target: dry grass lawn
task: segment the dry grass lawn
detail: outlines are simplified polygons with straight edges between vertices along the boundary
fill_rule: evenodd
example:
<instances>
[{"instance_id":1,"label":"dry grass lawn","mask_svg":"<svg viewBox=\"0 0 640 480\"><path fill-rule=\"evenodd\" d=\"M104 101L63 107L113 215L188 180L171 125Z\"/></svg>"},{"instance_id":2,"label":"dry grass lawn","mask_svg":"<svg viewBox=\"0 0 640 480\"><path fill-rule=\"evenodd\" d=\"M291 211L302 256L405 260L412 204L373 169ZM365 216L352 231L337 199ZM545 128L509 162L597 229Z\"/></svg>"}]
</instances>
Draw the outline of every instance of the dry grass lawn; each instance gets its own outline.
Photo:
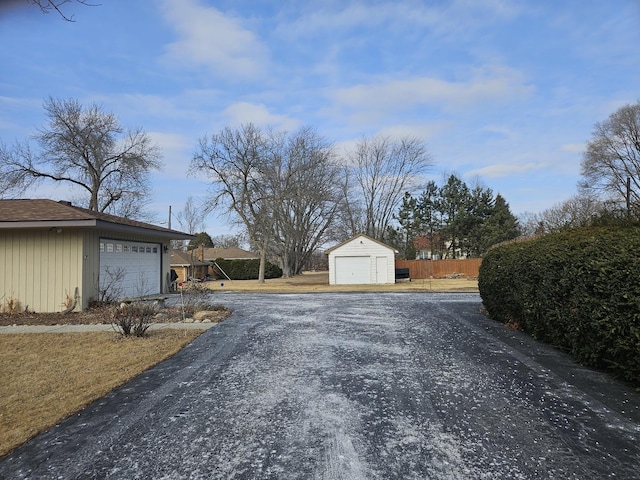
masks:
<instances>
[{"instance_id":1,"label":"dry grass lawn","mask_svg":"<svg viewBox=\"0 0 640 480\"><path fill-rule=\"evenodd\" d=\"M257 280L221 280L208 282L206 285L213 291L240 291L274 293L307 293L330 292L478 292L478 286L477 279L458 278L424 279L415 279L411 281L403 281L394 284L378 285L329 285L328 272L306 272L301 275L290 278L269 279L260 284Z\"/></svg>"},{"instance_id":2,"label":"dry grass lawn","mask_svg":"<svg viewBox=\"0 0 640 480\"><path fill-rule=\"evenodd\" d=\"M112 332L96 332L51 334L0 334L0 458L35 435L49 428L152 366L173 355L204 331L202 330L163 329L150 331L146 338L125 338Z\"/></svg>"}]
</instances>

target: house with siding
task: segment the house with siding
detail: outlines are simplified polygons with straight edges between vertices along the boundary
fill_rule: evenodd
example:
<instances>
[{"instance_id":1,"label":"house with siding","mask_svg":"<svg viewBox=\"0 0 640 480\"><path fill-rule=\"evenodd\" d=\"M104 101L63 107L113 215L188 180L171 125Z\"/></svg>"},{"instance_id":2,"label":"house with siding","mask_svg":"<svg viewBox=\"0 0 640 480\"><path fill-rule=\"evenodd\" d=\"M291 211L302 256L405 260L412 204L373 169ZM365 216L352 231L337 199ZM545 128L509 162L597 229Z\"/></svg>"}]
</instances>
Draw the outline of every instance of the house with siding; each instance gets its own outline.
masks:
<instances>
[{"instance_id":1,"label":"house with siding","mask_svg":"<svg viewBox=\"0 0 640 480\"><path fill-rule=\"evenodd\" d=\"M169 243L173 239L194 239L192 235L147 223L76 207L70 203L44 199L0 200L0 309L6 309L9 304L22 311L45 312L69 311L86 309L92 301L154 295L169 291L170 283Z\"/></svg>"}]
</instances>

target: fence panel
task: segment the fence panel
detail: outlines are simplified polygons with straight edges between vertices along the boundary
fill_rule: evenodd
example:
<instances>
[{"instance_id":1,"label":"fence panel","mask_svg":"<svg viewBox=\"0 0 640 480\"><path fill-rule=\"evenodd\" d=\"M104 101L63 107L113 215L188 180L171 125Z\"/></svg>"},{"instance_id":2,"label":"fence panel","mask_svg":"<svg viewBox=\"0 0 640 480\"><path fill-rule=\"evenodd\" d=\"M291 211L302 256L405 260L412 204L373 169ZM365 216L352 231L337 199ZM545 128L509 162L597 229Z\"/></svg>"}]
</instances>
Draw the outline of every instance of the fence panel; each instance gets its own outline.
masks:
<instances>
[{"instance_id":1,"label":"fence panel","mask_svg":"<svg viewBox=\"0 0 640 480\"><path fill-rule=\"evenodd\" d=\"M457 274L467 277L477 277L482 258L470 258L468 259L425 260L396 260L395 263L396 268L409 268L411 279L439 278Z\"/></svg>"}]
</instances>

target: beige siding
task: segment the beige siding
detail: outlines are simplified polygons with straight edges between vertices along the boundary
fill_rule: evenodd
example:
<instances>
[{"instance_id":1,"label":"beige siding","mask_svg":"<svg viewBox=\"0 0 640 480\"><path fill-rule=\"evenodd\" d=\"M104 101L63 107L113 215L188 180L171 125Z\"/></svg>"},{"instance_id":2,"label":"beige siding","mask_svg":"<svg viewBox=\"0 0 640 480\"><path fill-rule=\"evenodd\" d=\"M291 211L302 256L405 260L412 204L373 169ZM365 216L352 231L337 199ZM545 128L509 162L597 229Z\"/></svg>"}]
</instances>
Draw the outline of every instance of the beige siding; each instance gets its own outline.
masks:
<instances>
[{"instance_id":1,"label":"beige siding","mask_svg":"<svg viewBox=\"0 0 640 480\"><path fill-rule=\"evenodd\" d=\"M0 304L4 310L11 301L18 302L18 307L22 312L26 309L37 312L51 312L64 310L66 297L73 298L77 286L78 292L82 296L82 258L83 250L82 237L77 229L64 229L59 234L56 230L42 229L0 232L0 258L2 265L0 272Z\"/></svg>"},{"instance_id":2,"label":"beige siding","mask_svg":"<svg viewBox=\"0 0 640 480\"><path fill-rule=\"evenodd\" d=\"M0 309L6 309L9 302L18 302L17 308L23 311L28 307L30 311L41 312L54 312L64 310L66 297L73 297L77 286L79 298L76 310L86 309L91 301L99 299L99 238L106 238L157 243L161 245L162 252L162 291L168 291L169 263L169 254L163 252L168 243L152 236L134 235L130 233L105 230L80 229L64 228L59 234L56 230L44 229L26 229L18 231L0 230Z\"/></svg>"}]
</instances>

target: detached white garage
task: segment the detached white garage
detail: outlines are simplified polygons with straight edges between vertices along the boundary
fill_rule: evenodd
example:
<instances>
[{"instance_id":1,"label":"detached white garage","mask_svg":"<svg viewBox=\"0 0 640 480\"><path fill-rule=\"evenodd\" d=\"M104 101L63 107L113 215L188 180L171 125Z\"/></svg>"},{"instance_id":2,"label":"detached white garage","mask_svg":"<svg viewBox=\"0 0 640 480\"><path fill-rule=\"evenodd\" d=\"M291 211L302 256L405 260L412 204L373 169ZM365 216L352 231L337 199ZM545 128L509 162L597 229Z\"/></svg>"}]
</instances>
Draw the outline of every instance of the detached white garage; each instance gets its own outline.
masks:
<instances>
[{"instance_id":1,"label":"detached white garage","mask_svg":"<svg viewBox=\"0 0 640 480\"><path fill-rule=\"evenodd\" d=\"M342 243L331 248L325 252L328 256L329 272L329 285L362 284L380 284L395 283L395 249L364 234L360 234Z\"/></svg>"}]
</instances>

